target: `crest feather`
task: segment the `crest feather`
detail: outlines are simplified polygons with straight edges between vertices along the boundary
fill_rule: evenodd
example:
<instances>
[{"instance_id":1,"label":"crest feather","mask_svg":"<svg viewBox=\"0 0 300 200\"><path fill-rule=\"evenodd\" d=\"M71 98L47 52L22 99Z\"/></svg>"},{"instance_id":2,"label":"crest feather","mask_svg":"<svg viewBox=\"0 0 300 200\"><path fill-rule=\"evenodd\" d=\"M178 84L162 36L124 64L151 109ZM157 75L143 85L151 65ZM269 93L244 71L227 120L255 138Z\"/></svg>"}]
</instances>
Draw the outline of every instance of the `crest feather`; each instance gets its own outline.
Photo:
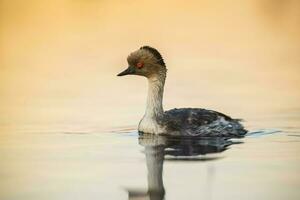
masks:
<instances>
[{"instance_id":1,"label":"crest feather","mask_svg":"<svg viewBox=\"0 0 300 200\"><path fill-rule=\"evenodd\" d=\"M143 46L139 49L144 50L146 50L152 54L158 61L159 64L163 66L166 66L163 58L157 49L154 48L149 46Z\"/></svg>"}]
</instances>

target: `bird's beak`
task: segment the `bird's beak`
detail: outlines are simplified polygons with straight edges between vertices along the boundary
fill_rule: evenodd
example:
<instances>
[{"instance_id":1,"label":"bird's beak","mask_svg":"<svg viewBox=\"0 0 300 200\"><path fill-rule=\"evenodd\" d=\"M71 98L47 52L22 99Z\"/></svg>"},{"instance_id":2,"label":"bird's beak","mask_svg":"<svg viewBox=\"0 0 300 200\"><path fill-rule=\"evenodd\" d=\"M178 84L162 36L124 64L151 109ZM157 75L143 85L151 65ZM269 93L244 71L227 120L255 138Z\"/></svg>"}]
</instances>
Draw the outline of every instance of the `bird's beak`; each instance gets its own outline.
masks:
<instances>
[{"instance_id":1,"label":"bird's beak","mask_svg":"<svg viewBox=\"0 0 300 200\"><path fill-rule=\"evenodd\" d=\"M135 74L135 67L129 66L127 69L117 75L118 76L122 76L126 75Z\"/></svg>"}]
</instances>

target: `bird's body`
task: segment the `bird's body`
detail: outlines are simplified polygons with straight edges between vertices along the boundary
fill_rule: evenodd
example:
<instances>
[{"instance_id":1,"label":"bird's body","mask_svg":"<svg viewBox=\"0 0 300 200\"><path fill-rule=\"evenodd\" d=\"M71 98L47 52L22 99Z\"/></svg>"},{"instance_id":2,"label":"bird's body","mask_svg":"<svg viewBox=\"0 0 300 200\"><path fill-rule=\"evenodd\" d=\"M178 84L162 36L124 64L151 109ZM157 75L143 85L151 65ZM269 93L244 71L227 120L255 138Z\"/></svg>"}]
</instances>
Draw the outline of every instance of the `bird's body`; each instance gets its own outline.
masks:
<instances>
[{"instance_id":1,"label":"bird's body","mask_svg":"<svg viewBox=\"0 0 300 200\"><path fill-rule=\"evenodd\" d=\"M164 112L162 104L164 87L166 76L166 72L167 70L164 62L159 52L151 47L145 46L129 55L128 60L129 68L117 75L120 76L131 74L145 76L148 80L148 94L146 110L144 116L140 122L138 128L140 133L160 134L176 136L197 136L238 137L242 136L247 132L239 122L239 121L221 113L215 111L198 108L188 108L174 109Z\"/></svg>"},{"instance_id":2,"label":"bird's body","mask_svg":"<svg viewBox=\"0 0 300 200\"><path fill-rule=\"evenodd\" d=\"M180 109L173 109L165 112L163 116L159 122L165 128L167 133L172 133L172 135L193 136L239 136L244 135L246 132L243 127L239 122L239 120L230 118L230 117L223 114L215 111L197 108L182 108Z\"/></svg>"}]
</instances>

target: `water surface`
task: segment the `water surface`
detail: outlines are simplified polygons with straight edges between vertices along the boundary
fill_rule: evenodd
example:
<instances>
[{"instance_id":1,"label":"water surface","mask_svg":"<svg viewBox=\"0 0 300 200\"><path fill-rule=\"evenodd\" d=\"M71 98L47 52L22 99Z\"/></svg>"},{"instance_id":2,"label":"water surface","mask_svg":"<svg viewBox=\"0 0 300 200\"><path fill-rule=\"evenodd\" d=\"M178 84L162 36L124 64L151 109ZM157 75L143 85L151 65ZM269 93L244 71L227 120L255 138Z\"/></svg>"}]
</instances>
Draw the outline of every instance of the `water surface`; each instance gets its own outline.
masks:
<instances>
[{"instance_id":1,"label":"water surface","mask_svg":"<svg viewBox=\"0 0 300 200\"><path fill-rule=\"evenodd\" d=\"M194 199L282 199L299 199L299 173L300 129L299 125L300 115L295 113L287 114L283 116L273 115L274 126L270 129L260 130L253 125L251 129L256 131L243 139L223 140L194 140L186 142L182 141L166 144L164 140L146 139L141 139L135 130L128 128L117 129L113 131L93 132L61 132L57 131L49 132L32 132L28 131L10 132L4 132L10 136L2 138L0 150L1 154L1 199L75 199L82 197L89 199L134 199L150 197L151 186L151 176L155 183L161 179L166 199L181 199L185 198ZM151 199L161 199L162 196L152 194ZM160 165L164 165L160 175L157 171ZM161 184L153 184L157 187ZM266 121L271 120L266 117Z\"/></svg>"}]
</instances>

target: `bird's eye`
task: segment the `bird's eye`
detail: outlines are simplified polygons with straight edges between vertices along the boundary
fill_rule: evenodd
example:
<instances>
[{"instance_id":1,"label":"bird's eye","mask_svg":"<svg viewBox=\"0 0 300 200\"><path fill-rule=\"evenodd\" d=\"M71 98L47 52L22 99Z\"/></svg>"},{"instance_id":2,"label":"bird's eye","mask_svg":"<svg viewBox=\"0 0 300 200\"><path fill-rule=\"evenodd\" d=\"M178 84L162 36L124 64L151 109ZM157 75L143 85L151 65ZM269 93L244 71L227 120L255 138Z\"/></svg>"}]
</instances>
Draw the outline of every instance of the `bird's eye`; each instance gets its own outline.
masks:
<instances>
[{"instance_id":1,"label":"bird's eye","mask_svg":"<svg viewBox=\"0 0 300 200\"><path fill-rule=\"evenodd\" d=\"M141 68L144 66L144 63L140 62L139 61L136 65L136 67L140 69Z\"/></svg>"}]
</instances>

